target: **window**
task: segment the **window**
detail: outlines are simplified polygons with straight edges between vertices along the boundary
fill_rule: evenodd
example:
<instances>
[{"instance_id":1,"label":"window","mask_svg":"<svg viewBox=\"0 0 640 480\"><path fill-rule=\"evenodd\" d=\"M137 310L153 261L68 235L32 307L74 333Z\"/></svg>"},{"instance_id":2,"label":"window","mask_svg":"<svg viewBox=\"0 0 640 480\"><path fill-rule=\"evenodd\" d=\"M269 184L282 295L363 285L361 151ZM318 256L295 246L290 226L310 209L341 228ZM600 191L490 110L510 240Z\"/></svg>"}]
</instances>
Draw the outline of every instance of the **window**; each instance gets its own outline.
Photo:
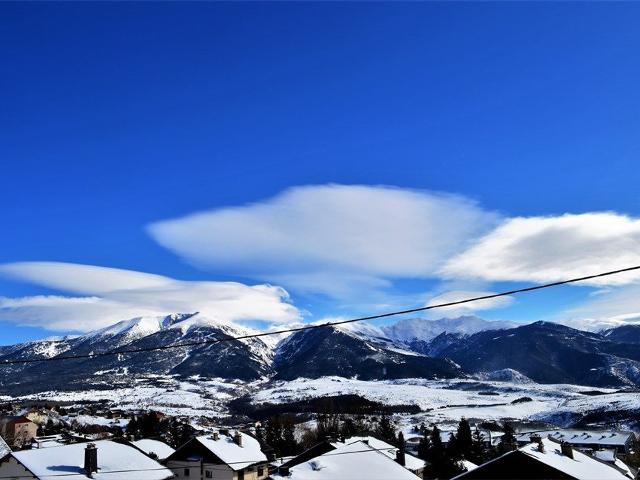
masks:
<instances>
[{"instance_id":1,"label":"window","mask_svg":"<svg viewBox=\"0 0 640 480\"><path fill-rule=\"evenodd\" d=\"M185 468L184 471L184 475L185 477L189 477L190 475L190 470L189 468Z\"/></svg>"},{"instance_id":2,"label":"window","mask_svg":"<svg viewBox=\"0 0 640 480\"><path fill-rule=\"evenodd\" d=\"M238 480L244 480L244 470L240 470L239 472L238 470Z\"/></svg>"},{"instance_id":3,"label":"window","mask_svg":"<svg viewBox=\"0 0 640 480\"><path fill-rule=\"evenodd\" d=\"M207 470L206 472L205 470L205 478L213 478L213 474L212 472Z\"/></svg>"},{"instance_id":4,"label":"window","mask_svg":"<svg viewBox=\"0 0 640 480\"><path fill-rule=\"evenodd\" d=\"M258 477L259 477L263 476L264 472L264 467L260 466L257 469L257 473Z\"/></svg>"}]
</instances>

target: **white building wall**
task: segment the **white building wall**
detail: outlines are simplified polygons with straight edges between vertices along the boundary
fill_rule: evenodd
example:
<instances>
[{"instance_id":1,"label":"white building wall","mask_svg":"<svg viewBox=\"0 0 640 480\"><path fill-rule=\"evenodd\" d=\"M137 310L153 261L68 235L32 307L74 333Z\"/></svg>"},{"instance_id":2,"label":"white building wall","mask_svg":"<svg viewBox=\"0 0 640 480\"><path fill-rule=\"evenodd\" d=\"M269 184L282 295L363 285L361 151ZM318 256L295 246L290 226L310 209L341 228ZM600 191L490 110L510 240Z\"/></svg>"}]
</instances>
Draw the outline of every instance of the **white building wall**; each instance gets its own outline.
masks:
<instances>
[{"instance_id":1,"label":"white building wall","mask_svg":"<svg viewBox=\"0 0 640 480\"><path fill-rule=\"evenodd\" d=\"M184 461L178 461L174 460L167 463L167 467L173 471L177 479L202 480L208 480L212 478L214 480L238 480L238 473L233 470L227 465L204 463L197 461L192 462ZM244 480L265 480L268 476L268 468L266 464L263 467L263 475L259 476L257 467L250 467L244 470ZM206 476L207 471L211 472L211 477ZM189 471L189 475L185 475L185 469Z\"/></svg>"}]
</instances>

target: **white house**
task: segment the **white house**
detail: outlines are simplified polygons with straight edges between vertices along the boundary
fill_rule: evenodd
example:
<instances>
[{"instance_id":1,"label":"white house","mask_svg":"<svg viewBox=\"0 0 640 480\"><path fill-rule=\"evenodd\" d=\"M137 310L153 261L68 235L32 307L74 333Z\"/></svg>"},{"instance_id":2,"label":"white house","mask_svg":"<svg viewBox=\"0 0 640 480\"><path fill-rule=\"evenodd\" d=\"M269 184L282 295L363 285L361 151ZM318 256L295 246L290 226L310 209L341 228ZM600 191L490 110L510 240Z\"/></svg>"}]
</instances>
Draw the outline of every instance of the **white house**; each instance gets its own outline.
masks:
<instances>
[{"instance_id":1,"label":"white house","mask_svg":"<svg viewBox=\"0 0 640 480\"><path fill-rule=\"evenodd\" d=\"M53 478L62 480L85 479L91 478L95 480L129 479L144 480L166 480L175 477L171 471L132 446L105 440L92 443L80 443L54 447L19 451L7 454L0 461L0 478L13 479L36 479L49 480Z\"/></svg>"},{"instance_id":2,"label":"white house","mask_svg":"<svg viewBox=\"0 0 640 480\"><path fill-rule=\"evenodd\" d=\"M266 455L262 452L259 442L251 436L237 431L233 433L226 430L221 430L208 435L200 436L191 440L179 448L167 458L166 464L175 474L177 478L186 479L245 480L262 480L268 478L268 465Z\"/></svg>"},{"instance_id":3,"label":"white house","mask_svg":"<svg viewBox=\"0 0 640 480\"><path fill-rule=\"evenodd\" d=\"M397 461L398 452L398 448L388 443L371 436L366 437L352 437L345 440L344 444L350 444L359 441L361 441L369 445L372 449L377 450L392 460ZM404 467L421 478L425 465L425 461L410 454L406 453L404 455Z\"/></svg>"},{"instance_id":4,"label":"white house","mask_svg":"<svg viewBox=\"0 0 640 480\"><path fill-rule=\"evenodd\" d=\"M514 478L532 480L546 479L589 480L629 480L624 471L574 449L568 443L560 443L548 438L541 438L537 441L526 445L514 451L509 452L478 467L454 477L454 480L468 480L475 479L479 480L514 479Z\"/></svg>"},{"instance_id":5,"label":"white house","mask_svg":"<svg viewBox=\"0 0 640 480\"><path fill-rule=\"evenodd\" d=\"M560 442L566 442L578 449L615 449L617 454L625 454L632 450L636 441L634 433L629 431L584 430L572 429L557 429L552 430L537 432L537 435L545 438L549 437ZM527 434L516 435L516 439L521 446L530 442L531 433Z\"/></svg>"}]
</instances>

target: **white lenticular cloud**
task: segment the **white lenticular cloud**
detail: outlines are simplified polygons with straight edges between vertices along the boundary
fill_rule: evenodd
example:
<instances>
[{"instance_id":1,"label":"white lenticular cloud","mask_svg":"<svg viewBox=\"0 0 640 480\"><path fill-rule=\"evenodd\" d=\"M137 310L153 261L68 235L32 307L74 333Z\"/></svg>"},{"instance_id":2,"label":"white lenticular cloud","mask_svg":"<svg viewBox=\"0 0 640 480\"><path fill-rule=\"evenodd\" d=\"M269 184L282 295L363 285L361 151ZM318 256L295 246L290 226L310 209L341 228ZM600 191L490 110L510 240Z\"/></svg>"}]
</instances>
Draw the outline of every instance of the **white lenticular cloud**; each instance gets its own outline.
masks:
<instances>
[{"instance_id":1,"label":"white lenticular cloud","mask_svg":"<svg viewBox=\"0 0 640 480\"><path fill-rule=\"evenodd\" d=\"M341 278L350 278L348 287L352 289L359 285L385 285L389 278L431 278L443 261L467 246L468 242L491 229L499 220L498 215L480 208L476 203L460 196L381 186L322 185L292 188L275 197L262 202L239 207L215 209L152 224L147 228L155 240L191 263L206 269L244 275L268 280L289 281L289 287L333 294L344 293L345 285Z\"/></svg>"},{"instance_id":2,"label":"white lenticular cloud","mask_svg":"<svg viewBox=\"0 0 640 480\"><path fill-rule=\"evenodd\" d=\"M450 278L480 279L486 281L518 281L551 282L634 266L640 265L640 220L616 213L605 212L601 213L569 214L553 217L520 217L509 219L464 252L453 257L439 272L444 276ZM631 272L588 281L589 285L619 285L637 281L640 277L640 272Z\"/></svg>"},{"instance_id":3,"label":"white lenticular cloud","mask_svg":"<svg viewBox=\"0 0 640 480\"><path fill-rule=\"evenodd\" d=\"M235 282L193 281L180 281L167 277L126 270L94 266L52 262L23 262L0 265L0 274L5 276L80 296L45 295L16 298L0 297L0 319L25 325L38 326L53 330L87 331L103 327L124 319L147 315L164 315L175 313L203 312L216 319L229 322L257 320L273 323L286 323L300 320L300 313L289 301L288 293L280 287L269 285L250 286Z\"/></svg>"},{"instance_id":4,"label":"white lenticular cloud","mask_svg":"<svg viewBox=\"0 0 640 480\"><path fill-rule=\"evenodd\" d=\"M506 307L512 304L514 300L513 297L507 296L499 297L445 307L439 308L433 312L439 317L455 317L471 313L476 311L497 309ZM484 291L449 291L432 298L427 302L426 306L431 306L449 303L463 300L491 295L496 292Z\"/></svg>"}]
</instances>

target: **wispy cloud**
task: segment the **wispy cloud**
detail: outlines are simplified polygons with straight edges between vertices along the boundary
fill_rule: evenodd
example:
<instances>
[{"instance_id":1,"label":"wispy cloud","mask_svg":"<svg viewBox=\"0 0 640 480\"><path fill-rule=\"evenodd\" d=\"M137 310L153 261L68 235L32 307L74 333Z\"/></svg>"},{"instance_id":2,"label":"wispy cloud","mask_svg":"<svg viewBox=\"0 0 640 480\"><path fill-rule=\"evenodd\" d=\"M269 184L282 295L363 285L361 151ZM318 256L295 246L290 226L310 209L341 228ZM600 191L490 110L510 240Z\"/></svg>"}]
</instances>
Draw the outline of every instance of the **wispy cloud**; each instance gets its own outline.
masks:
<instances>
[{"instance_id":1,"label":"wispy cloud","mask_svg":"<svg viewBox=\"0 0 640 480\"><path fill-rule=\"evenodd\" d=\"M490 233L477 241L471 248L449 260L440 273L445 277L454 278L480 279L486 281L520 281L543 282L558 281L632 266L640 265L640 220L611 212L571 214L552 217L521 217L509 219ZM631 272L590 281L590 285L620 285L640 280L640 272Z\"/></svg>"},{"instance_id":2,"label":"wispy cloud","mask_svg":"<svg viewBox=\"0 0 640 480\"><path fill-rule=\"evenodd\" d=\"M269 285L250 286L235 282L191 281L182 281L154 274L95 266L53 262L21 262L0 265L0 274L18 280L36 284L78 296L33 296L17 298L0 297L0 319L55 330L86 331L106 326L123 319L146 315L165 315L171 313L201 311L222 321L240 321L259 320L271 323L282 323L300 320L300 312L289 301L288 293L282 288Z\"/></svg>"},{"instance_id":3,"label":"wispy cloud","mask_svg":"<svg viewBox=\"0 0 640 480\"><path fill-rule=\"evenodd\" d=\"M584 301L560 312L551 319L558 322L577 328L589 330L599 330L619 326L625 324L640 324L640 284L631 284L609 288L605 290L599 290L597 295L591 295Z\"/></svg>"},{"instance_id":4,"label":"wispy cloud","mask_svg":"<svg viewBox=\"0 0 640 480\"><path fill-rule=\"evenodd\" d=\"M499 216L478 206L475 202L460 196L423 191L380 186L321 185L292 188L275 197L262 202L239 207L216 209L152 224L147 229L159 243L197 266L214 271L223 271L276 282L297 290L306 290L344 297L359 289L384 288L395 278L432 278L445 260L469 245L470 241L491 229L499 221Z\"/></svg>"}]
</instances>

